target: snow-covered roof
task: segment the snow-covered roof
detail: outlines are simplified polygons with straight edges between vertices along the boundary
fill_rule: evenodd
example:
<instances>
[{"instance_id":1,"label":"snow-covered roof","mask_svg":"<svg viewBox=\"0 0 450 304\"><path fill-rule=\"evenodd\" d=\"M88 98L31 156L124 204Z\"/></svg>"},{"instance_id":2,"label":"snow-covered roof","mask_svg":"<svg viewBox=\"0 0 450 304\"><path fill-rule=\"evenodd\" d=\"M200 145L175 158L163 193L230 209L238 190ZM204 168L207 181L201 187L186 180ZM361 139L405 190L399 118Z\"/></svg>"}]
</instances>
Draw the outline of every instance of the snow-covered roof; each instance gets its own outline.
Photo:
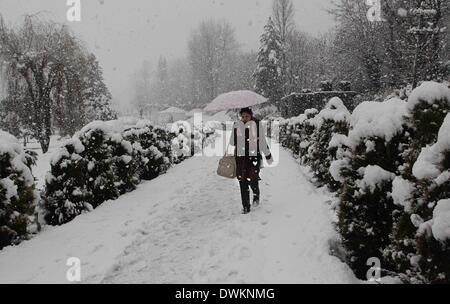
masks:
<instances>
[{"instance_id":1,"label":"snow-covered roof","mask_svg":"<svg viewBox=\"0 0 450 304\"><path fill-rule=\"evenodd\" d=\"M186 114L186 111L183 110L179 108L175 107L171 107L165 110L160 112L162 114L174 114L172 113Z\"/></svg>"}]
</instances>

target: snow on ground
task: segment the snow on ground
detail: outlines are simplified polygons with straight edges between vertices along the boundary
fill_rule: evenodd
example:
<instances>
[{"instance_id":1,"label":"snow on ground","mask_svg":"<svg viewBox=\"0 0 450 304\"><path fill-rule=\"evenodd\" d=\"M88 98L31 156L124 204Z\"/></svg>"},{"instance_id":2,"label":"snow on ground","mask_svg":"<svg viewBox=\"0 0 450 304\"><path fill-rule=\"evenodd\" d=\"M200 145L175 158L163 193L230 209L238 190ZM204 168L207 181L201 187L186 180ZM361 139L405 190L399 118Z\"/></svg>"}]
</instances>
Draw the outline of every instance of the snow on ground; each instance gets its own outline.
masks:
<instances>
[{"instance_id":1,"label":"snow on ground","mask_svg":"<svg viewBox=\"0 0 450 304\"><path fill-rule=\"evenodd\" d=\"M314 188L302 173L301 169L287 151L281 150L280 161L277 167L264 169L261 182L262 204L249 215L240 215L241 205L237 181L224 179L216 175L218 157L194 157L175 167L166 174L152 181L142 183L134 192L125 195L114 201L105 203L93 212L80 216L70 223L60 227L48 227L40 234L16 247L9 247L0 252L0 283L66 283L67 258L78 257L82 264L82 283L353 283L357 281L347 266L336 258L329 255L328 241L337 237L331 223L333 214L326 202L329 198Z\"/></svg>"}]
</instances>

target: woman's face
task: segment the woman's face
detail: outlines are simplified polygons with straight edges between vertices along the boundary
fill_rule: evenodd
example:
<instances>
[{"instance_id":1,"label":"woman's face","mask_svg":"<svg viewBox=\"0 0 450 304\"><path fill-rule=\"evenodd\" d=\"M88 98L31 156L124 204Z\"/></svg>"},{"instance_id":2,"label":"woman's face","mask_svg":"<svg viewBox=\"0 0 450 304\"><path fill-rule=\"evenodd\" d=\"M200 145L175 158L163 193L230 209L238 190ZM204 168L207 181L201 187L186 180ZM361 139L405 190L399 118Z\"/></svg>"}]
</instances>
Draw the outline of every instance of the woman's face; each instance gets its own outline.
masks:
<instances>
[{"instance_id":1,"label":"woman's face","mask_svg":"<svg viewBox=\"0 0 450 304\"><path fill-rule=\"evenodd\" d=\"M252 116L248 113L242 113L241 115L241 119L243 123L246 123L252 120Z\"/></svg>"}]
</instances>

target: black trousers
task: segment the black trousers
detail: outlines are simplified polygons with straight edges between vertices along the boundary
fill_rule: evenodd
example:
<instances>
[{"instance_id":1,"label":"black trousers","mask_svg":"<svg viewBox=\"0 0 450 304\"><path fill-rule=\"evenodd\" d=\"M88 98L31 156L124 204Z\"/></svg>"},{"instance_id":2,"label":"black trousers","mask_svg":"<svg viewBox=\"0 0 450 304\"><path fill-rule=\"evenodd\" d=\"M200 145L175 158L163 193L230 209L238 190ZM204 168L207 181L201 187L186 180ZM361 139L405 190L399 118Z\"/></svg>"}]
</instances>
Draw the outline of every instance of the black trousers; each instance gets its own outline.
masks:
<instances>
[{"instance_id":1,"label":"black trousers","mask_svg":"<svg viewBox=\"0 0 450 304\"><path fill-rule=\"evenodd\" d=\"M250 188L252 189L253 195L253 200L259 200L260 197L259 180L251 181L243 180L245 181L239 181L241 194L242 203L244 208L250 208Z\"/></svg>"}]
</instances>

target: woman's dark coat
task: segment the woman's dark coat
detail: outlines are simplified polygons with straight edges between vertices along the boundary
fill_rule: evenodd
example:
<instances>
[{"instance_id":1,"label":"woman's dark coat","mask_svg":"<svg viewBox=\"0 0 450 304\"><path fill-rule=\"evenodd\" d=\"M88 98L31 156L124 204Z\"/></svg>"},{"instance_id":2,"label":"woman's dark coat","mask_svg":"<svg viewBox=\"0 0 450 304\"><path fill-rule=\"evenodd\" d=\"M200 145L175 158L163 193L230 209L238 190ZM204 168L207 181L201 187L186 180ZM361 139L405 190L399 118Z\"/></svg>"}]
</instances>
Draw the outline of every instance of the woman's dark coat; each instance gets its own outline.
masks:
<instances>
[{"instance_id":1,"label":"woman's dark coat","mask_svg":"<svg viewBox=\"0 0 450 304\"><path fill-rule=\"evenodd\" d=\"M235 146L234 153L236 160L236 169L237 179L240 181L257 181L261 179L259 175L262 161L261 151L268 160L272 157L265 137L266 133L259 121L255 119L244 125L243 123L235 123L230 141L230 145Z\"/></svg>"}]
</instances>

